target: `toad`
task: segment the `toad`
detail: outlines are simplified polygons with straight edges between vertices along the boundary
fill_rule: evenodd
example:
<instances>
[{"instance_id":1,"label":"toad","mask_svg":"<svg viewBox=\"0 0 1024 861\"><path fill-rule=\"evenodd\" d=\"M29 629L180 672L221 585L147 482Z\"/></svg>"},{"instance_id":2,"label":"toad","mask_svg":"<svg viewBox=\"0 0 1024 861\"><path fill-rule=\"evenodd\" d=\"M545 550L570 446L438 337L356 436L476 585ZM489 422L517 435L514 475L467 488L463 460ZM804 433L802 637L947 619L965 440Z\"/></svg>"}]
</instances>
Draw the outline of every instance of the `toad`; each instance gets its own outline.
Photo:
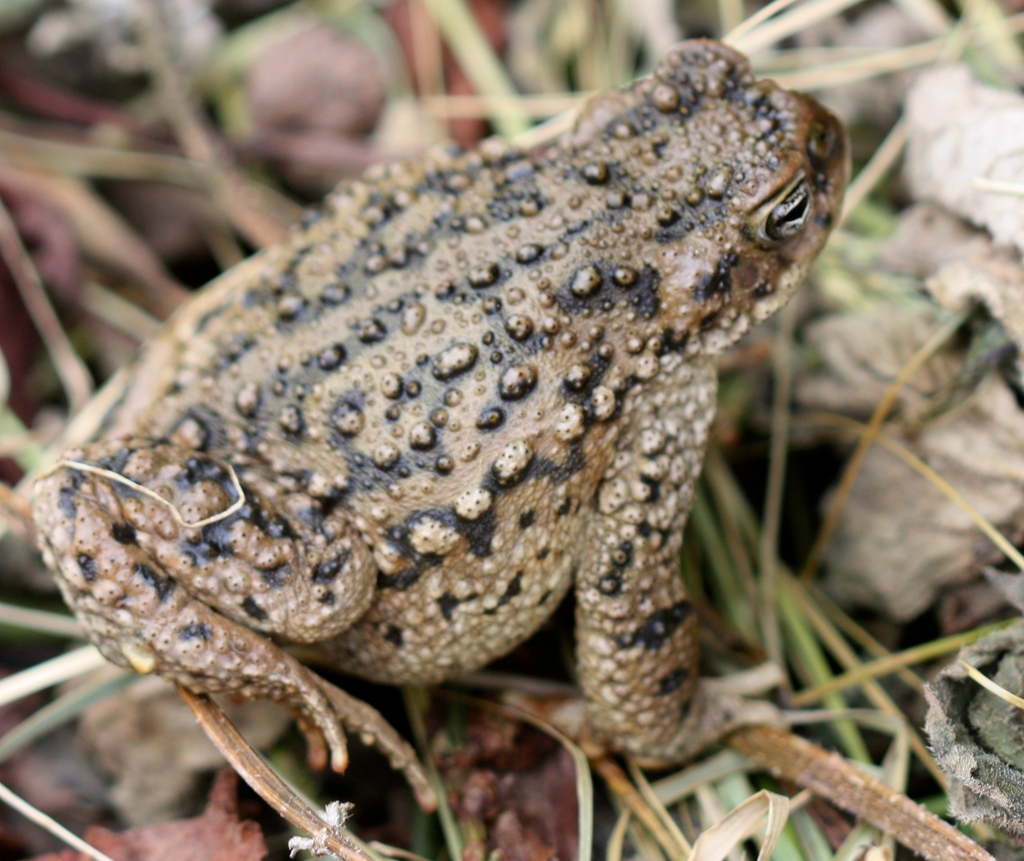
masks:
<instances>
[{"instance_id":1,"label":"toad","mask_svg":"<svg viewBox=\"0 0 1024 861\"><path fill-rule=\"evenodd\" d=\"M289 654L286 644L309 644L338 669L381 683L430 685L483 666L536 632L571 589L575 597L577 666L590 737L647 761L679 761L729 724L729 710L701 692L694 614L676 564L715 408L717 355L791 298L836 221L848 172L847 138L836 119L812 99L754 78L744 57L713 41L689 41L674 47L651 76L589 101L569 133L537 154L491 139L469 153L443 147L417 162L381 166L343 184L282 243L229 271L182 308L143 353L98 440L71 450L34 487L34 510L44 556L91 639L110 661L202 691L271 698L290 706L308 731L322 733L338 769L346 763L343 727L382 747L394 765L419 778L412 749L372 709L330 685Z\"/></svg>"}]
</instances>

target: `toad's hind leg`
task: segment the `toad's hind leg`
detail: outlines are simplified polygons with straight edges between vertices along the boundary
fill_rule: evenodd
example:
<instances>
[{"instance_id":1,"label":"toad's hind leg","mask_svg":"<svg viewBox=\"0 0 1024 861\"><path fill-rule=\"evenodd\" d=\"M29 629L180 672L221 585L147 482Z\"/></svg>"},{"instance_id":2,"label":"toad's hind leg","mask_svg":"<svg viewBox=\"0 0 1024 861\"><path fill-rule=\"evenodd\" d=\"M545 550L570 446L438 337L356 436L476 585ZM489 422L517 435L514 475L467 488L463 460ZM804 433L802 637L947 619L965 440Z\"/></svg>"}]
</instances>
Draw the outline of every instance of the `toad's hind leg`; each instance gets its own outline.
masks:
<instances>
[{"instance_id":1,"label":"toad's hind leg","mask_svg":"<svg viewBox=\"0 0 1024 861\"><path fill-rule=\"evenodd\" d=\"M576 579L578 676L588 700L588 727L600 742L651 763L685 760L745 720L741 700L709 696L700 683L696 620L677 567L683 527L691 505L715 405L716 374L708 364L675 368L676 384L662 399L635 399L611 468L606 472L597 494L598 513L588 528L585 553Z\"/></svg>"},{"instance_id":2,"label":"toad's hind leg","mask_svg":"<svg viewBox=\"0 0 1024 861\"><path fill-rule=\"evenodd\" d=\"M91 640L113 663L142 672L152 672L194 691L273 699L290 708L315 743L319 733L326 742L334 769L343 770L348 760L343 726L379 748L408 777L421 800L430 800L426 779L412 749L376 711L339 691L295 660L255 626L290 640L312 639L325 615L323 595L357 597L357 607L326 605L344 618L362 613L370 596L376 570L363 543L341 534L332 543L317 539L303 522L308 519L324 529L322 517L294 517L297 499L246 469L234 470L206 455L165 443L137 439L98 443L71 453L34 487L34 508L43 551L66 600L82 621ZM244 497L242 507L231 511L240 489ZM316 742L310 752L323 754L323 744Z\"/></svg>"}]
</instances>

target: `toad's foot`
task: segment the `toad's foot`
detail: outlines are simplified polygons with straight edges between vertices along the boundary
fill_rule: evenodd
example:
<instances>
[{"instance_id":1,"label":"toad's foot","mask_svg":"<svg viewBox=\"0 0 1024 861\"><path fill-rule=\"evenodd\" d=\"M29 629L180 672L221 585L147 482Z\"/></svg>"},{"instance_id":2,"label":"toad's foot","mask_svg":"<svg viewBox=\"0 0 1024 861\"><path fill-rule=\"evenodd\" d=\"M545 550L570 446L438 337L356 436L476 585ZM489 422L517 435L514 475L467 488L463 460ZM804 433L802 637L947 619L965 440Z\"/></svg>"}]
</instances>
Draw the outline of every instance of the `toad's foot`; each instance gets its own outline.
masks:
<instances>
[{"instance_id":1,"label":"toad's foot","mask_svg":"<svg viewBox=\"0 0 1024 861\"><path fill-rule=\"evenodd\" d=\"M610 753L630 754L640 766L648 768L662 768L692 760L736 730L748 726L780 726L784 723L780 710L768 701L747 699L732 688L731 678L702 680L692 693L684 720L675 726L676 731L656 740L636 734L601 729L602 709L581 697L571 697L557 705L541 704L528 696L517 702L520 707L554 726L567 736L576 740L591 758L600 757Z\"/></svg>"},{"instance_id":2,"label":"toad's foot","mask_svg":"<svg viewBox=\"0 0 1024 861\"><path fill-rule=\"evenodd\" d=\"M746 699L735 694L723 692L717 680L702 680L694 693L685 717L675 733L656 746L652 744L636 745L630 737L618 737L613 744L614 749L633 754L639 765L650 768L663 767L691 760L735 730L745 726L757 725L778 726L783 722L778 708L766 701Z\"/></svg>"},{"instance_id":3,"label":"toad's foot","mask_svg":"<svg viewBox=\"0 0 1024 861\"><path fill-rule=\"evenodd\" d=\"M357 733L365 745L375 747L387 757L392 768L402 773L413 790L422 809L429 812L436 809L436 798L423 767L413 749L376 710L364 702L351 696L325 680L315 677L338 717L349 732Z\"/></svg>"}]
</instances>

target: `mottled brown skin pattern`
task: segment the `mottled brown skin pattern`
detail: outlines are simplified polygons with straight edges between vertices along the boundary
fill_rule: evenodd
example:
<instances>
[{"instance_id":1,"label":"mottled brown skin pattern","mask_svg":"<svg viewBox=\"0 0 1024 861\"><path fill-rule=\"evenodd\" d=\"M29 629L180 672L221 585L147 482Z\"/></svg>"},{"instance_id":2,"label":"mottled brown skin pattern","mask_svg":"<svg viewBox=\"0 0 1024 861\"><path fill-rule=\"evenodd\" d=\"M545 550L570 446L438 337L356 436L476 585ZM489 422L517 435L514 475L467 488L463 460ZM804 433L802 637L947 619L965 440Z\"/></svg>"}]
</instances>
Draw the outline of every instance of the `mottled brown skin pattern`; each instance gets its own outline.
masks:
<instances>
[{"instance_id":1,"label":"mottled brown skin pattern","mask_svg":"<svg viewBox=\"0 0 1024 861\"><path fill-rule=\"evenodd\" d=\"M533 158L495 140L468 154L437 152L421 162L383 167L341 187L283 244L215 284L146 351L102 441L69 452L65 458L99 466L151 488L173 504L187 525L217 515L233 503L232 470L245 490L242 509L206 526L182 526L169 507L116 480L64 464L36 484L35 507L45 555L94 642L113 662L162 675L197 690L281 699L324 732L339 761L338 720L389 747L375 716L337 698L276 643L315 643L344 671L386 683L433 683L484 665L535 632L571 587L576 596L578 676L588 701L588 726L596 738L649 759L676 760L693 746L692 705L698 684L695 622L675 561L715 407L714 356L785 303L804 277L837 215L847 173L846 139L836 120L812 100L754 80L741 56L713 42L678 45L649 78L590 102L571 134ZM392 738L392 760L405 768L407 751Z\"/></svg>"}]
</instances>

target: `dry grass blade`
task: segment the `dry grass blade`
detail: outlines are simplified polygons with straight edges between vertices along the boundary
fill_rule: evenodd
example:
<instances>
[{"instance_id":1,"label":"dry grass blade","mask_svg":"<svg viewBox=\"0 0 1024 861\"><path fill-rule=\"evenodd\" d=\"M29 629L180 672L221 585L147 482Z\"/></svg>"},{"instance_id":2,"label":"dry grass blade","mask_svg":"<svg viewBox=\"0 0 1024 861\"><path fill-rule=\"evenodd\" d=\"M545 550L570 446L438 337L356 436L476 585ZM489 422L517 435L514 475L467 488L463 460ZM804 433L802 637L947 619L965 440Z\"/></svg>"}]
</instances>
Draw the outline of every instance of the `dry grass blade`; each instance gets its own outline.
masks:
<instances>
[{"instance_id":1,"label":"dry grass blade","mask_svg":"<svg viewBox=\"0 0 1024 861\"><path fill-rule=\"evenodd\" d=\"M675 804L693 793L699 785L716 781L731 775L749 771L749 762L734 751L724 750L709 758L691 765L678 773L659 779L651 787L663 805Z\"/></svg>"},{"instance_id":2,"label":"dry grass blade","mask_svg":"<svg viewBox=\"0 0 1024 861\"><path fill-rule=\"evenodd\" d=\"M84 635L80 623L73 617L66 615L31 609L0 602L0 626L16 627L39 633L43 633L56 636L81 639Z\"/></svg>"},{"instance_id":3,"label":"dry grass blade","mask_svg":"<svg viewBox=\"0 0 1024 861\"><path fill-rule=\"evenodd\" d=\"M70 343L47 297L41 278L19 236L17 228L6 207L0 201L0 253L16 285L23 302L30 315L54 365L65 391L72 414L79 412L85 405L93 388L90 374Z\"/></svg>"},{"instance_id":4,"label":"dry grass blade","mask_svg":"<svg viewBox=\"0 0 1024 861\"><path fill-rule=\"evenodd\" d=\"M689 847L688 841L643 773L633 760L629 757L627 764L631 776L635 785L651 811L660 819L665 828L672 836L676 845ZM671 848L665 845L666 852Z\"/></svg>"},{"instance_id":5,"label":"dry grass blade","mask_svg":"<svg viewBox=\"0 0 1024 861\"><path fill-rule=\"evenodd\" d=\"M159 334L161 330L161 322L113 291L94 281L88 281L83 285L82 296L83 306L98 319L130 338L144 343Z\"/></svg>"},{"instance_id":6,"label":"dry grass blade","mask_svg":"<svg viewBox=\"0 0 1024 861\"><path fill-rule=\"evenodd\" d=\"M841 609L814 583L805 590L800 588L806 595L831 623L835 628L873 657L880 658L888 656L891 652ZM909 671L900 670L899 674L905 683L913 687L920 687L923 683L919 676Z\"/></svg>"},{"instance_id":7,"label":"dry grass blade","mask_svg":"<svg viewBox=\"0 0 1024 861\"><path fill-rule=\"evenodd\" d=\"M406 850L376 841L369 841L368 846L383 857L388 858L402 859L402 861L431 861L410 850Z\"/></svg>"},{"instance_id":8,"label":"dry grass blade","mask_svg":"<svg viewBox=\"0 0 1024 861\"><path fill-rule=\"evenodd\" d=\"M0 680L0 706L16 701L22 698L78 677L91 670L101 667L107 666L107 662L94 646L85 646L39 664Z\"/></svg>"},{"instance_id":9,"label":"dry grass blade","mask_svg":"<svg viewBox=\"0 0 1024 861\"><path fill-rule=\"evenodd\" d=\"M189 292L169 274L158 256L126 220L87 183L77 177L22 169L19 173L19 180L44 194L57 205L72 225L84 256L98 263L106 270L128 278L144 289L143 300L152 313L165 317L188 298ZM140 331L133 334L139 338Z\"/></svg>"},{"instance_id":10,"label":"dry grass blade","mask_svg":"<svg viewBox=\"0 0 1024 861\"><path fill-rule=\"evenodd\" d=\"M853 732L854 716L844 705L839 693L849 686L836 683L838 677L854 681L860 689L861 695L876 709L866 714L878 718L881 723L891 722L893 728L872 727L881 732L907 733L910 748L927 769L940 787L945 787L945 777L934 761L924 741L918 733L910 730L904 710L897 705L889 693L877 680L879 676L899 672L914 662L908 655L903 662L884 663L887 673L865 673L863 661L829 622L827 617L788 570L780 579L785 603L808 627L807 636L814 635L827 653L829 666L816 673L809 687L790 695L789 704L794 708L803 708L822 701L833 713L831 719L833 728L841 738L845 738L847 727ZM796 637L791 658L795 664L808 648L796 645ZM847 669L847 673L837 677L830 665L832 660ZM791 721L810 719L803 712L789 714ZM857 726L870 726L870 721L862 714L858 714ZM852 758L865 762L872 760L855 749L851 749L858 755ZM886 653L880 663L891 661L894 657ZM920 689L921 681L911 675L911 681Z\"/></svg>"},{"instance_id":11,"label":"dry grass blade","mask_svg":"<svg viewBox=\"0 0 1024 861\"><path fill-rule=\"evenodd\" d=\"M781 586L788 592L834 660L849 672L856 672L863 668L863 662L834 626L834 619L822 606L816 593L813 597L788 571L781 578ZM864 697L882 713L902 721L906 720L904 712L885 689L877 681L877 676L864 678L860 685ZM834 677L810 688L792 694L789 703L795 708L803 707L824 697L843 689L829 686L835 681ZM945 786L945 777L930 754L926 744L917 732L911 732L910 747L932 775L939 786ZM922 685L920 679L904 667L899 667L895 672L902 672L907 683L919 690ZM807 698L811 691L821 695L811 699ZM888 658L890 654L882 649L881 658Z\"/></svg>"},{"instance_id":12,"label":"dry grass blade","mask_svg":"<svg viewBox=\"0 0 1024 861\"><path fill-rule=\"evenodd\" d=\"M71 832L59 823L23 800L0 782L0 800L72 848L96 861L114 861L110 857L96 849Z\"/></svg>"},{"instance_id":13,"label":"dry grass blade","mask_svg":"<svg viewBox=\"0 0 1024 861\"><path fill-rule=\"evenodd\" d=\"M934 660L956 652L990 634L1007 627L1011 622L1005 621L925 643L860 665L817 685L794 694L792 702L795 707L804 707L818 702L829 695L847 688L890 675L900 669Z\"/></svg>"},{"instance_id":14,"label":"dry grass blade","mask_svg":"<svg viewBox=\"0 0 1024 861\"><path fill-rule=\"evenodd\" d=\"M895 0L895 4L900 8L924 30L936 36L942 36L950 30L954 23L952 18L944 6L937 0Z\"/></svg>"},{"instance_id":15,"label":"dry grass blade","mask_svg":"<svg viewBox=\"0 0 1024 861\"><path fill-rule=\"evenodd\" d=\"M260 797L292 825L322 842L325 847L344 861L373 861L372 857L338 829L330 828L321 816L301 799L244 739L220 708L208 696L195 694L178 685L179 693L196 716L207 735L236 771Z\"/></svg>"},{"instance_id":16,"label":"dry grass blade","mask_svg":"<svg viewBox=\"0 0 1024 861\"><path fill-rule=\"evenodd\" d=\"M626 836L633 816L628 808L621 812L611 833L608 840L605 857L607 861L622 861Z\"/></svg>"},{"instance_id":17,"label":"dry grass blade","mask_svg":"<svg viewBox=\"0 0 1024 861\"><path fill-rule=\"evenodd\" d=\"M6 485L0 483L0 516L4 525L15 530L22 536L31 537L34 533L33 519L31 507L27 501Z\"/></svg>"},{"instance_id":18,"label":"dry grass blade","mask_svg":"<svg viewBox=\"0 0 1024 861\"><path fill-rule=\"evenodd\" d=\"M749 29L737 35L731 33L728 38L729 44L745 54L753 54L843 12L848 9L859 4L863 0L811 0L771 20Z\"/></svg>"},{"instance_id":19,"label":"dry grass blade","mask_svg":"<svg viewBox=\"0 0 1024 861\"><path fill-rule=\"evenodd\" d=\"M91 704L110 696L116 691L134 683L139 677L124 671L108 663L51 701L0 737L0 763L14 753L71 721Z\"/></svg>"},{"instance_id":20,"label":"dry grass blade","mask_svg":"<svg viewBox=\"0 0 1024 861\"><path fill-rule=\"evenodd\" d=\"M1024 184L1018 182L1002 181L981 177L975 177L971 182L972 187L982 191L999 194L1014 196L1024 196Z\"/></svg>"},{"instance_id":21,"label":"dry grass blade","mask_svg":"<svg viewBox=\"0 0 1024 861\"><path fill-rule=\"evenodd\" d=\"M942 57L949 43L948 39L938 39L885 50L874 50L859 56L840 59L818 65L812 65L772 75L780 84L788 88L810 91L818 91L833 87L845 86L933 63Z\"/></svg>"},{"instance_id":22,"label":"dry grass blade","mask_svg":"<svg viewBox=\"0 0 1024 861\"><path fill-rule=\"evenodd\" d=\"M836 753L831 753L787 731L769 727L747 727L732 734L725 740L728 745L745 754L775 775L792 781L893 836L903 845L931 861L996 861L991 855L957 829L902 794L869 775Z\"/></svg>"},{"instance_id":23,"label":"dry grass blade","mask_svg":"<svg viewBox=\"0 0 1024 861\"><path fill-rule=\"evenodd\" d=\"M1015 36L1024 30L1024 13L994 20L987 20L968 26L964 20L942 37L895 48L876 50L841 48L786 51L767 57L763 63L757 62L755 66L770 74L779 83L788 88L811 91L847 85L934 63L949 62L960 56L967 47L984 48L1009 35ZM890 144L883 144L872 157L872 161L880 158L891 159ZM806 56L801 62L794 63L791 58ZM846 199L851 200L851 189L847 189ZM813 59L816 52L820 59Z\"/></svg>"},{"instance_id":24,"label":"dry grass blade","mask_svg":"<svg viewBox=\"0 0 1024 861\"><path fill-rule=\"evenodd\" d=\"M987 677L976 668L962 660L957 661L975 682L1005 702L1020 710L1024 710L1024 699L1007 690Z\"/></svg>"},{"instance_id":25,"label":"dry grass blade","mask_svg":"<svg viewBox=\"0 0 1024 861\"><path fill-rule=\"evenodd\" d=\"M507 96L495 96L486 94L463 96L446 95L429 97L424 100L426 106L434 116L440 119L492 117L499 115L518 117L524 114L536 117L555 117L567 111L573 110L588 97L588 93L558 93L534 96L523 95Z\"/></svg>"},{"instance_id":26,"label":"dry grass blade","mask_svg":"<svg viewBox=\"0 0 1024 861\"><path fill-rule=\"evenodd\" d=\"M764 25L764 23L800 1L801 0L774 0L769 3L747 18L737 26L723 36L722 41L727 44L742 50L740 46L749 33Z\"/></svg>"},{"instance_id":27,"label":"dry grass blade","mask_svg":"<svg viewBox=\"0 0 1024 861\"><path fill-rule=\"evenodd\" d=\"M743 24L745 13L744 5L742 0L718 0L717 5L718 9L719 29L721 33L733 33Z\"/></svg>"},{"instance_id":28,"label":"dry grass blade","mask_svg":"<svg viewBox=\"0 0 1024 861\"><path fill-rule=\"evenodd\" d=\"M986 66L991 62L1005 70L1020 70L1024 65L1024 52L1012 33L1006 30L1003 25L1007 17L1005 8L995 0L965 0L961 3L964 18L974 24L993 26L994 35L990 43L989 56L981 60L979 65Z\"/></svg>"},{"instance_id":29,"label":"dry grass blade","mask_svg":"<svg viewBox=\"0 0 1024 861\"><path fill-rule=\"evenodd\" d=\"M139 3L139 36L167 116L187 154L203 167L201 174L219 207L250 243L259 249L283 241L287 233L288 224L297 219L298 211L290 213L293 217L283 220L264 206L261 194L248 180L219 154L188 95L188 88L176 66L170 47L164 41L170 30L162 25L162 9L154 0ZM228 236L226 232L216 247L223 248ZM244 255L237 247L234 254L239 261Z\"/></svg>"},{"instance_id":30,"label":"dry grass blade","mask_svg":"<svg viewBox=\"0 0 1024 861\"><path fill-rule=\"evenodd\" d=\"M18 133L0 128L0 149L6 162L18 168L41 171L67 176L118 179L144 179L197 188L202 187L196 165L186 158L158 153L133 151L127 149L54 140L39 136Z\"/></svg>"},{"instance_id":31,"label":"dry grass blade","mask_svg":"<svg viewBox=\"0 0 1024 861\"><path fill-rule=\"evenodd\" d=\"M503 66L490 46L478 23L462 0L426 0L425 4L437 28L442 34L468 76L472 78L476 89L494 99L507 99L502 110L488 114L499 133L511 137L526 131L532 126L531 122L516 100L516 91Z\"/></svg>"},{"instance_id":32,"label":"dry grass blade","mask_svg":"<svg viewBox=\"0 0 1024 861\"><path fill-rule=\"evenodd\" d=\"M882 143L875 151L868 162L852 181L844 196L843 208L840 218L840 223L844 222L849 216L868 196L875 187L894 166L905 148L907 140L907 130L905 121L901 118L893 126Z\"/></svg>"},{"instance_id":33,"label":"dry grass blade","mask_svg":"<svg viewBox=\"0 0 1024 861\"><path fill-rule=\"evenodd\" d=\"M81 472L100 476L129 488L167 507L175 521L184 528L197 529L221 521L235 513L245 505L246 497L233 465L229 463L227 465L236 499L223 511L197 521L186 521L173 503L149 488L111 470L73 459L61 458L45 475L61 467L71 468Z\"/></svg>"},{"instance_id":34,"label":"dry grass blade","mask_svg":"<svg viewBox=\"0 0 1024 861\"><path fill-rule=\"evenodd\" d=\"M694 844L690 861L722 861L737 846L757 834L767 821L767 831L757 857L759 861L766 861L773 853L787 821L790 810L800 796L793 799L765 790L761 790L730 811L723 819L703 831Z\"/></svg>"},{"instance_id":35,"label":"dry grass blade","mask_svg":"<svg viewBox=\"0 0 1024 861\"><path fill-rule=\"evenodd\" d=\"M681 833L675 828L672 833L666 828L661 819L642 794L630 781L626 774L611 758L600 757L591 761L593 768L605 781L609 789L647 829L671 858L684 857L689 853L690 847L686 842L680 843Z\"/></svg>"}]
</instances>

